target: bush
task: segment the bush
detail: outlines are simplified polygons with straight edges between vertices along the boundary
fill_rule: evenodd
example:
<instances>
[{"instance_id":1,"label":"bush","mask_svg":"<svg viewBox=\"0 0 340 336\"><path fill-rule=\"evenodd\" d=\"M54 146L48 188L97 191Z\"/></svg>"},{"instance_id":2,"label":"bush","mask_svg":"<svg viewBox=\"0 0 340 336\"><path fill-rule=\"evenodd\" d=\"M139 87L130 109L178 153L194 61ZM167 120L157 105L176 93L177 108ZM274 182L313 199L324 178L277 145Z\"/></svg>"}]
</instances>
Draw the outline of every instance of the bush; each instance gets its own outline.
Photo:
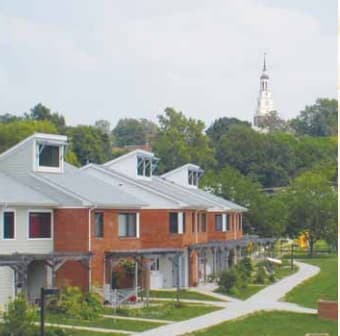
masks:
<instances>
[{"instance_id":1,"label":"bush","mask_svg":"<svg viewBox=\"0 0 340 336\"><path fill-rule=\"evenodd\" d=\"M258 284L264 284L266 281L267 276L265 271L264 266L259 265L257 269L256 276L255 275L255 280L254 282Z\"/></svg>"},{"instance_id":2,"label":"bush","mask_svg":"<svg viewBox=\"0 0 340 336\"><path fill-rule=\"evenodd\" d=\"M247 282L250 280L253 270L253 265L251 260L249 257L245 257L235 266L240 275L241 279L245 282Z\"/></svg>"},{"instance_id":3,"label":"bush","mask_svg":"<svg viewBox=\"0 0 340 336\"><path fill-rule=\"evenodd\" d=\"M48 311L55 313L63 314L70 317L77 319L81 319L92 320L98 318L103 311L100 298L94 293L89 293L83 294L78 287L68 286L62 289L60 299L53 299L48 303L47 307Z\"/></svg>"},{"instance_id":4,"label":"bush","mask_svg":"<svg viewBox=\"0 0 340 336\"><path fill-rule=\"evenodd\" d=\"M240 277L236 269L235 268L231 268L233 269L227 270L222 272L218 281L218 285L223 291L228 292L230 291L230 289L237 285L240 280Z\"/></svg>"},{"instance_id":5,"label":"bush","mask_svg":"<svg viewBox=\"0 0 340 336\"><path fill-rule=\"evenodd\" d=\"M18 295L14 300L9 303L7 307L7 311L3 315L3 322L0 326L0 336L33 336L35 332L34 321L36 314L34 310L28 304L26 300L23 295Z\"/></svg>"}]
</instances>

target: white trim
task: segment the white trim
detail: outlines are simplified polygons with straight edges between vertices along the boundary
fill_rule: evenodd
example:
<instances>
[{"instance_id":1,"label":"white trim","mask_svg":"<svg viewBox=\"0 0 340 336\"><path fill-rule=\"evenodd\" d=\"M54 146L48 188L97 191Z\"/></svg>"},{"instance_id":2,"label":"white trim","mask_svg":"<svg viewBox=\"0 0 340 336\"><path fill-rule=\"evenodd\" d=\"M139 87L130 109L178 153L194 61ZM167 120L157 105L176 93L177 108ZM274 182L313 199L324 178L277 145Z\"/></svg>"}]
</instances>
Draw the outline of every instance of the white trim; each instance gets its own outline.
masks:
<instances>
[{"instance_id":1,"label":"white trim","mask_svg":"<svg viewBox=\"0 0 340 336\"><path fill-rule=\"evenodd\" d=\"M59 151L59 166L57 167L41 166L40 163L40 159L39 146L44 144L44 139L35 139L33 143L34 143L33 148L33 171L40 172L59 173L63 173L64 171L64 155L65 153L64 148L65 144L61 143L49 143L45 145L50 146L58 147Z\"/></svg>"},{"instance_id":2,"label":"white trim","mask_svg":"<svg viewBox=\"0 0 340 336\"><path fill-rule=\"evenodd\" d=\"M1 227L1 239L4 241L12 241L16 240L17 236L17 218L16 209L12 208L8 208L4 207L0 212L1 217L0 221ZM5 212L13 212L14 214L14 238L4 238L4 216Z\"/></svg>"},{"instance_id":3,"label":"white trim","mask_svg":"<svg viewBox=\"0 0 340 336\"><path fill-rule=\"evenodd\" d=\"M137 153L147 156L151 156L149 157L154 158L154 153L150 152L141 149L137 149L130 152L120 156L119 157L109 161L103 164L101 164L105 167L109 166L116 163L117 162L121 161L121 160L129 157L135 155L139 154Z\"/></svg>"},{"instance_id":4,"label":"white trim","mask_svg":"<svg viewBox=\"0 0 340 336\"><path fill-rule=\"evenodd\" d=\"M183 230L184 232L183 227L183 212L178 212L177 214L178 218L177 216L178 220L177 218L178 222L178 234L182 234L184 233Z\"/></svg>"},{"instance_id":5,"label":"white trim","mask_svg":"<svg viewBox=\"0 0 340 336\"><path fill-rule=\"evenodd\" d=\"M49 209L28 209L27 212L27 240L34 241L50 241L54 239L54 221L53 210ZM30 220L29 222L30 217L30 213L50 213L51 215L51 237L49 238L30 238L29 233L29 228Z\"/></svg>"},{"instance_id":6,"label":"white trim","mask_svg":"<svg viewBox=\"0 0 340 336\"><path fill-rule=\"evenodd\" d=\"M140 214L138 211L136 214L136 238L140 238Z\"/></svg>"},{"instance_id":7,"label":"white trim","mask_svg":"<svg viewBox=\"0 0 340 336\"><path fill-rule=\"evenodd\" d=\"M227 231L226 220L226 215L224 212L222 215L222 232L226 232Z\"/></svg>"},{"instance_id":8,"label":"white trim","mask_svg":"<svg viewBox=\"0 0 340 336\"><path fill-rule=\"evenodd\" d=\"M201 168L197 165L191 163L187 163L179 167L161 175L162 178L167 178L169 176L173 175L173 174L178 172L184 169L189 168L187 169L191 168L197 170L201 170Z\"/></svg>"}]
</instances>

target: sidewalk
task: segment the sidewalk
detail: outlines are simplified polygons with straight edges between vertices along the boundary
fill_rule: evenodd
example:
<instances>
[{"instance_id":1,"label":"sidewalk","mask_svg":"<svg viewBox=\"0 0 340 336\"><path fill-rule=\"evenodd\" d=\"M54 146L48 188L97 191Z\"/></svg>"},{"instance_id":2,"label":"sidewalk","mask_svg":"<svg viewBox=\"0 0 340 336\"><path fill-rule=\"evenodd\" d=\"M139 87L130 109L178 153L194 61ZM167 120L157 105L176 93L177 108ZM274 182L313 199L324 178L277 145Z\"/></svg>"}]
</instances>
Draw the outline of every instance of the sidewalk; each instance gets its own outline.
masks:
<instances>
[{"instance_id":1,"label":"sidewalk","mask_svg":"<svg viewBox=\"0 0 340 336\"><path fill-rule=\"evenodd\" d=\"M279 301L286 293L300 283L313 276L319 272L319 268L315 266L299 262L295 262L299 267L298 272L279 281L265 288L245 301L235 301L228 303L224 309L201 316L192 319L163 326L154 329L139 333L140 336L160 336L158 335L174 336L181 335L210 327L217 324L262 310L270 311L271 310L281 310L314 314L317 310L301 307L294 304Z\"/></svg>"}]
</instances>

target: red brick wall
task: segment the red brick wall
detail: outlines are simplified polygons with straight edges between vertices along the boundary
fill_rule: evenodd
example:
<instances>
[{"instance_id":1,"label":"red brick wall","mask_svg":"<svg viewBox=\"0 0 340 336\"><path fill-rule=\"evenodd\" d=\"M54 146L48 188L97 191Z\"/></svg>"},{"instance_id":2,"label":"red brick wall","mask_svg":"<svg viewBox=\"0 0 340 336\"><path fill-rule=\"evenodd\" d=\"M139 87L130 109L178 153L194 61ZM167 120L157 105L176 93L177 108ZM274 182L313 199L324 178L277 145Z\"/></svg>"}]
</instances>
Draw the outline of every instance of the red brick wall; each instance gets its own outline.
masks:
<instances>
[{"instance_id":1,"label":"red brick wall","mask_svg":"<svg viewBox=\"0 0 340 336\"><path fill-rule=\"evenodd\" d=\"M331 301L319 300L318 303L318 317L320 318L334 320L338 320L338 303L335 301Z\"/></svg>"},{"instance_id":2,"label":"red brick wall","mask_svg":"<svg viewBox=\"0 0 340 336\"><path fill-rule=\"evenodd\" d=\"M229 218L229 230L225 232L215 230L215 215L220 214L222 213L218 212L209 212L208 215L208 239L209 241L220 240L229 240L238 239L242 237L243 235L242 230L241 232L239 222L240 218L239 215L240 214L228 212Z\"/></svg>"}]
</instances>

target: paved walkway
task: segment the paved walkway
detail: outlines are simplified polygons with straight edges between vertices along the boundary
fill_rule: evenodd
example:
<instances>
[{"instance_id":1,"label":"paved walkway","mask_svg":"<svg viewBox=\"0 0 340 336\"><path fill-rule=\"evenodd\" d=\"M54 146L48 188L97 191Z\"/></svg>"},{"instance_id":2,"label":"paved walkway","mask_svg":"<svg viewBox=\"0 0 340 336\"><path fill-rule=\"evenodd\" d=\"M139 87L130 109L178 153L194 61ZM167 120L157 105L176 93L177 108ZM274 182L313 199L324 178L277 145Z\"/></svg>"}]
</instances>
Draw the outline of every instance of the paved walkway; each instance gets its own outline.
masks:
<instances>
[{"instance_id":1,"label":"paved walkway","mask_svg":"<svg viewBox=\"0 0 340 336\"><path fill-rule=\"evenodd\" d=\"M301 307L294 304L279 301L284 295L300 283L313 276L319 272L319 268L315 266L299 262L295 263L300 267L296 273L281 280L265 288L248 299L244 301L234 301L226 304L226 308L201 316L192 319L163 326L137 334L140 336L157 336L161 335L174 336L181 335L210 327L214 325L262 310L269 311L276 310L280 310L307 313L315 314L317 310Z\"/></svg>"}]
</instances>

